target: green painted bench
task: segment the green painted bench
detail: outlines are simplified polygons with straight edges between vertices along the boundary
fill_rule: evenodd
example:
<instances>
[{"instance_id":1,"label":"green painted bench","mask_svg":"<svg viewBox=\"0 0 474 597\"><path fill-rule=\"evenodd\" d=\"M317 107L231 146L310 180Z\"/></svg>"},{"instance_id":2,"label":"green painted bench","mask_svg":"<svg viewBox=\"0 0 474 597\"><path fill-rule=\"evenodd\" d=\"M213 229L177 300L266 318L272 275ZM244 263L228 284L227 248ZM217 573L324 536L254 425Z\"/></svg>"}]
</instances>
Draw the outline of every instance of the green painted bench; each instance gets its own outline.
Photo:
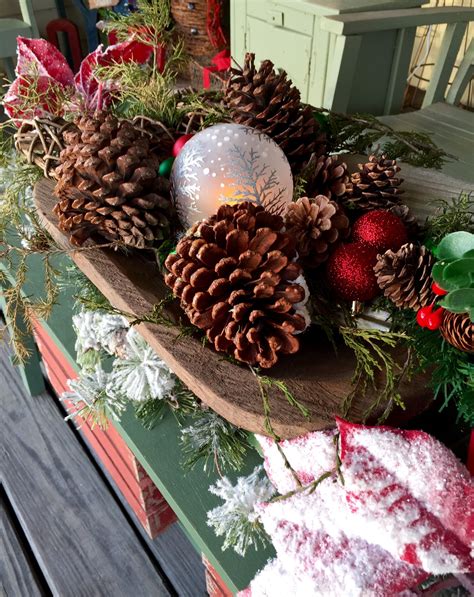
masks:
<instances>
[{"instance_id":1,"label":"green painted bench","mask_svg":"<svg viewBox=\"0 0 474 597\"><path fill-rule=\"evenodd\" d=\"M14 58L16 54L18 36L29 37L39 37L39 33L34 14L32 0L19 0L20 10L21 10L22 20L10 18L0 18L0 57L3 61L7 76L9 80L15 79L14 68Z\"/></svg>"},{"instance_id":2,"label":"green painted bench","mask_svg":"<svg viewBox=\"0 0 474 597\"><path fill-rule=\"evenodd\" d=\"M442 50L447 49L447 55L442 68L435 69L434 79L439 72L440 80L450 73L468 23L474 20L474 9L456 6L428 8L421 8L422 0L387 0L383 2L371 2L360 0L231 0L231 53L238 62L246 51L255 52L258 60L269 58L279 67L284 68L300 90L304 101L312 105L342 112L367 112L377 115L398 113L401 109L417 26L447 23ZM434 96L428 103L438 100Z\"/></svg>"}]
</instances>

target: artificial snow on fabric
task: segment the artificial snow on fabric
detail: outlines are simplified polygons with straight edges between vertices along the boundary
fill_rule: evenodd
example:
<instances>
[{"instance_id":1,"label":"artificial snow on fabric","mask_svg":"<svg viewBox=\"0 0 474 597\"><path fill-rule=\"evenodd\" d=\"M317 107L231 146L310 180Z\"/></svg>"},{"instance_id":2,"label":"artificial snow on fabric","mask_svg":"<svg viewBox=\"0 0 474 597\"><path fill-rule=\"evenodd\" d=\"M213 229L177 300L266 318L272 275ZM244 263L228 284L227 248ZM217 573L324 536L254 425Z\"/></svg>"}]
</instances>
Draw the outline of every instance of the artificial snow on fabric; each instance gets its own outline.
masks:
<instances>
[{"instance_id":1,"label":"artificial snow on fabric","mask_svg":"<svg viewBox=\"0 0 474 597\"><path fill-rule=\"evenodd\" d=\"M336 456L333 432L324 431L281 442L281 446L303 485L308 485L327 471L334 472L312 491L306 489L281 500L257 506L256 510L277 551L278 557L259 573L249 587L252 597L299 595L371 596L386 597L403 594L431 574L461 573L473 570L471 551L474 536L474 485L467 471L447 448L426 433L350 424L338 418L342 482L336 471ZM266 472L281 493L297 490L297 485L272 440L259 437L264 452Z\"/></svg>"}]
</instances>

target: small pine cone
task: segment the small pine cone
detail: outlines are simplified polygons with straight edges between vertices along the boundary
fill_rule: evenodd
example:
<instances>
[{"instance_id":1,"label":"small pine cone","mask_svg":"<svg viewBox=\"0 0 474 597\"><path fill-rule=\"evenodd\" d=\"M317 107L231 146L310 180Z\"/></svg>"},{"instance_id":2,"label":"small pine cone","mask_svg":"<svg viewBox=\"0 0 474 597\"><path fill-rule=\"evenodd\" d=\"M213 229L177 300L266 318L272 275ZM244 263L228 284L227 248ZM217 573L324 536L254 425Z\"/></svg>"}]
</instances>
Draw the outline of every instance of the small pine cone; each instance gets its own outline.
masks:
<instances>
[{"instance_id":1,"label":"small pine cone","mask_svg":"<svg viewBox=\"0 0 474 597\"><path fill-rule=\"evenodd\" d=\"M344 162L340 162L336 156L322 156L318 158L314 155L305 167L303 176L306 180L306 193L308 197L315 197L319 195L324 195L330 199L336 200L346 194L346 186L349 182L349 178L347 166Z\"/></svg>"},{"instance_id":2,"label":"small pine cone","mask_svg":"<svg viewBox=\"0 0 474 597\"><path fill-rule=\"evenodd\" d=\"M440 331L443 337L454 347L464 352L470 353L474 353L474 324L467 313L455 313L445 310Z\"/></svg>"},{"instance_id":3,"label":"small pine cone","mask_svg":"<svg viewBox=\"0 0 474 597\"><path fill-rule=\"evenodd\" d=\"M432 304L436 297L431 288L433 281L431 275L434 259L429 250L424 246L419 246L412 243L406 243L396 252L388 250L382 255L378 255L378 259L374 269L379 287L384 291L384 295L390 299L397 307L401 308L417 310L427 305Z\"/></svg>"},{"instance_id":4,"label":"small pine cone","mask_svg":"<svg viewBox=\"0 0 474 597\"><path fill-rule=\"evenodd\" d=\"M296 245L300 260L305 268L314 268L327 260L331 248L337 242L348 237L350 233L349 220L340 206L323 195L319 195L312 199L305 197L299 199L294 203L289 204L284 218L287 233L295 239Z\"/></svg>"},{"instance_id":5,"label":"small pine cone","mask_svg":"<svg viewBox=\"0 0 474 597\"><path fill-rule=\"evenodd\" d=\"M193 325L205 331L209 340L217 350L231 355L239 361L267 368L275 365L280 354L293 354L299 349L299 342L295 335L306 328L305 317L296 305L305 299L306 291L300 283L301 267L294 261L295 251L291 237L283 231L283 221L280 216L272 215L261 207L250 203L221 206L216 215L194 225L187 235L178 242L176 253L168 256L165 265L169 272L165 277L165 282L181 300L181 305Z\"/></svg>"},{"instance_id":6,"label":"small pine cone","mask_svg":"<svg viewBox=\"0 0 474 597\"><path fill-rule=\"evenodd\" d=\"M351 180L347 185L347 194L343 201L346 204L359 210L365 211L382 208L388 209L395 204L399 203L398 196L404 192L398 186L404 181L396 176L400 169L395 160L389 160L385 154L379 157L375 155L371 155L368 162L364 164L358 164L359 172L351 174Z\"/></svg>"},{"instance_id":7,"label":"small pine cone","mask_svg":"<svg viewBox=\"0 0 474 597\"><path fill-rule=\"evenodd\" d=\"M120 121L111 114L98 113L93 116L83 116L77 120L77 130L69 131L64 134L66 146L60 154L60 164L56 170L57 183L54 191L59 200L54 209L59 221L60 230L69 233L72 244L81 245L90 237L124 244L130 247L142 248L151 245L168 237L170 228L171 206L168 181L157 173L159 162L157 155L150 152L150 141L130 121Z\"/></svg>"},{"instance_id":8,"label":"small pine cone","mask_svg":"<svg viewBox=\"0 0 474 597\"><path fill-rule=\"evenodd\" d=\"M391 207L389 211L401 219L405 226L407 230L408 238L411 240L415 240L418 236L420 232L420 227L417 219L412 213L407 205L403 204L399 204Z\"/></svg>"},{"instance_id":9,"label":"small pine cone","mask_svg":"<svg viewBox=\"0 0 474 597\"><path fill-rule=\"evenodd\" d=\"M325 135L313 115L311 107L303 104L298 90L287 77L286 71L275 72L273 63L269 60L263 61L258 70L255 66L255 54L246 53L243 69L231 69L231 76L227 83L225 93L225 101L234 122L254 128L268 135L279 145L286 155L294 173L298 173L314 152L318 156L323 154L325 149Z\"/></svg>"}]
</instances>

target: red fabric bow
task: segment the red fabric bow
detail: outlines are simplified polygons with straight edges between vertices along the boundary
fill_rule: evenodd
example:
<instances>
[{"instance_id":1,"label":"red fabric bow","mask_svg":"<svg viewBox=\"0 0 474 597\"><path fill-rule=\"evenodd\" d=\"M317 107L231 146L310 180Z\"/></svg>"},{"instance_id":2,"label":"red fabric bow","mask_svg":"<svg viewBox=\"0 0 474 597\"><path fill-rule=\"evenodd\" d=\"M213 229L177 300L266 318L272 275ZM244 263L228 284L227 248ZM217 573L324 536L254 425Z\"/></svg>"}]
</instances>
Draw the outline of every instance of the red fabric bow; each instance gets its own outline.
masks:
<instances>
[{"instance_id":1,"label":"red fabric bow","mask_svg":"<svg viewBox=\"0 0 474 597\"><path fill-rule=\"evenodd\" d=\"M231 59L230 54L228 49L224 49L212 58L212 65L208 67L203 68L203 89L209 89L210 85L210 74L213 72L218 72L225 71L229 69L231 65Z\"/></svg>"}]
</instances>

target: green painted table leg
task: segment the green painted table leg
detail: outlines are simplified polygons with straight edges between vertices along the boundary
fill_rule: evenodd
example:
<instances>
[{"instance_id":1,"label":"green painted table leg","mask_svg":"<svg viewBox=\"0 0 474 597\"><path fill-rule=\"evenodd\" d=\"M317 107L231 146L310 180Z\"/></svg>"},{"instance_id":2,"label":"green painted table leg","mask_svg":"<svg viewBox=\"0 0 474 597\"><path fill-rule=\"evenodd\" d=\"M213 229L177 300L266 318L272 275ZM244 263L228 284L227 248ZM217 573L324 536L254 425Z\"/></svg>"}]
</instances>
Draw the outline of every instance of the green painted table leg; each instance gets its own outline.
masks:
<instances>
[{"instance_id":1,"label":"green painted table leg","mask_svg":"<svg viewBox=\"0 0 474 597\"><path fill-rule=\"evenodd\" d=\"M24 363L20 364L15 363L24 385L31 396L35 396L45 391L45 387L43 375L40 366L40 358L33 336L29 330L26 323L22 317L18 315L15 320L15 325L24 336L24 343L29 352L30 356ZM4 297L0 295L0 307L4 314L6 322L8 328L11 329L12 321L7 317Z\"/></svg>"}]
</instances>

